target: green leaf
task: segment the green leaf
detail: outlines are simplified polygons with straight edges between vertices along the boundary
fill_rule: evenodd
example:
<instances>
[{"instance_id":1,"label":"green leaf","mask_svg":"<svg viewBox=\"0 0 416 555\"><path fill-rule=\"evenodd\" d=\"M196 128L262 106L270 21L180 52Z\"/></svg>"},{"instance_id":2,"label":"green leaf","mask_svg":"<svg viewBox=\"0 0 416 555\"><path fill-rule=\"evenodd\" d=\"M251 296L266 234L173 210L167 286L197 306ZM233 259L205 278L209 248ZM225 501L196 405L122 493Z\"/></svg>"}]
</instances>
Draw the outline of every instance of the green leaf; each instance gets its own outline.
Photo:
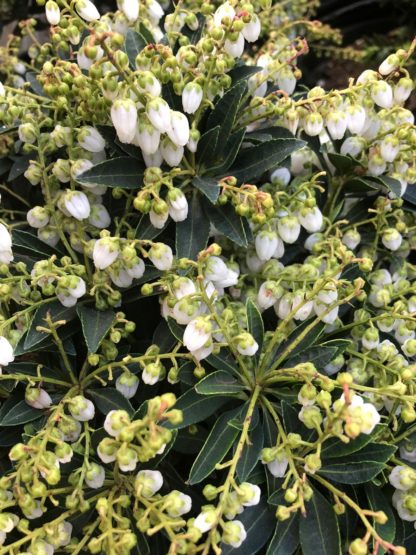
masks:
<instances>
[{"instance_id":1,"label":"green leaf","mask_svg":"<svg viewBox=\"0 0 416 555\"><path fill-rule=\"evenodd\" d=\"M207 202L204 202L204 210L207 217L219 232L240 246L247 247L248 243L246 233L244 227L242 218L236 214L234 207L228 204L223 206L215 206Z\"/></svg>"},{"instance_id":2,"label":"green leaf","mask_svg":"<svg viewBox=\"0 0 416 555\"><path fill-rule=\"evenodd\" d=\"M278 521L274 534L270 542L266 555L293 555L299 544L299 513L292 513L289 519L284 521Z\"/></svg>"},{"instance_id":3,"label":"green leaf","mask_svg":"<svg viewBox=\"0 0 416 555\"><path fill-rule=\"evenodd\" d=\"M238 394L246 388L239 383L236 379L227 372L220 370L206 376L196 384L195 388L198 393L202 395L233 395Z\"/></svg>"},{"instance_id":4,"label":"green leaf","mask_svg":"<svg viewBox=\"0 0 416 555\"><path fill-rule=\"evenodd\" d=\"M9 156L13 160L13 164L10 170L8 177L8 181L12 181L18 177L24 174L24 172L28 169L29 165L31 159L33 159L33 155L23 155L19 156Z\"/></svg>"},{"instance_id":5,"label":"green leaf","mask_svg":"<svg viewBox=\"0 0 416 555\"><path fill-rule=\"evenodd\" d=\"M379 188L375 183L363 178L354 177L346 182L343 186L343 193L350 193L355 195L353 196L360 196L364 195L369 192L376 192Z\"/></svg>"},{"instance_id":6,"label":"green leaf","mask_svg":"<svg viewBox=\"0 0 416 555\"><path fill-rule=\"evenodd\" d=\"M217 156L222 152L225 147L234 125L240 106L243 97L247 89L247 81L239 81L224 94L217 102L213 110L208 118L207 127L212 128L220 125L219 139L215 151Z\"/></svg>"},{"instance_id":7,"label":"green leaf","mask_svg":"<svg viewBox=\"0 0 416 555\"><path fill-rule=\"evenodd\" d=\"M378 425L372 434L360 434L357 438L352 440L347 444L336 438L331 438L323 444L321 455L323 459L327 459L343 457L360 451L368 444L376 439L377 435L384 430L385 426L383 425Z\"/></svg>"},{"instance_id":8,"label":"green leaf","mask_svg":"<svg viewBox=\"0 0 416 555\"><path fill-rule=\"evenodd\" d=\"M305 145L304 141L288 138L286 139L276 139L262 143L253 147L241 150L239 155L229 173L242 182L248 182L260 176L265 172L276 166L293 153Z\"/></svg>"},{"instance_id":9,"label":"green leaf","mask_svg":"<svg viewBox=\"0 0 416 555\"><path fill-rule=\"evenodd\" d=\"M196 176L192 181L192 185L198 189L202 193L213 203L217 201L219 196L220 188L217 180L213 178Z\"/></svg>"},{"instance_id":10,"label":"green leaf","mask_svg":"<svg viewBox=\"0 0 416 555\"><path fill-rule=\"evenodd\" d=\"M55 247L51 247L39 239L31 233L15 229L12 233L12 249L14 253L18 252L18 253L31 256L36 260L39 260L44 258L48 258L53 255L63 255L62 251Z\"/></svg>"},{"instance_id":11,"label":"green leaf","mask_svg":"<svg viewBox=\"0 0 416 555\"><path fill-rule=\"evenodd\" d=\"M371 510L375 512L379 511L383 511L386 515L388 519L385 524L380 524L374 521L374 525L377 532L382 539L387 542L393 543L396 535L395 517L391 505L390 500L387 500L386 497L381 489L370 483L366 486L365 490ZM378 553L381 555L386 552L380 545Z\"/></svg>"},{"instance_id":12,"label":"green leaf","mask_svg":"<svg viewBox=\"0 0 416 555\"><path fill-rule=\"evenodd\" d=\"M203 213L201 203L199 197L195 194L189 204L189 210L187 218L183 221L176 224L176 254L177 258L184 258L196 260L199 252L205 249L208 242L210 226L209 222Z\"/></svg>"},{"instance_id":13,"label":"green leaf","mask_svg":"<svg viewBox=\"0 0 416 555\"><path fill-rule=\"evenodd\" d=\"M393 193L396 197L400 198L402 195L402 187L400 181L391 177L382 175L384 176L367 176L367 180L368 179L377 183L383 186L389 191Z\"/></svg>"},{"instance_id":14,"label":"green leaf","mask_svg":"<svg viewBox=\"0 0 416 555\"><path fill-rule=\"evenodd\" d=\"M258 344L259 348L255 356L255 359L258 360L260 356L262 350L264 335L264 326L262 317L260 312L256 306L251 299L248 299L246 305L246 312L247 316L248 330L254 338Z\"/></svg>"},{"instance_id":15,"label":"green leaf","mask_svg":"<svg viewBox=\"0 0 416 555\"><path fill-rule=\"evenodd\" d=\"M384 463L380 462L362 459L361 461L351 461L337 462L331 461L331 463L324 466L318 473L320 475L335 482L346 484L359 484L368 482L377 476L386 466Z\"/></svg>"},{"instance_id":16,"label":"green leaf","mask_svg":"<svg viewBox=\"0 0 416 555\"><path fill-rule=\"evenodd\" d=\"M164 225L162 229L156 228L152 225L148 214L143 214L140 219L136 227L135 234L135 238L142 240L152 240L159 236L164 230L167 226L168 222Z\"/></svg>"},{"instance_id":17,"label":"green leaf","mask_svg":"<svg viewBox=\"0 0 416 555\"><path fill-rule=\"evenodd\" d=\"M245 136L246 130L242 128L231 135L224 150L221 163L215 166L208 169L208 173L212 175L221 175L225 173L230 167L234 162L237 155L240 150L243 141Z\"/></svg>"},{"instance_id":18,"label":"green leaf","mask_svg":"<svg viewBox=\"0 0 416 555\"><path fill-rule=\"evenodd\" d=\"M221 462L232 446L239 432L238 430L228 425L230 414L225 412L215 423L205 443L194 462L191 468L188 483L192 485L199 483L207 477L215 468L216 464Z\"/></svg>"},{"instance_id":19,"label":"green leaf","mask_svg":"<svg viewBox=\"0 0 416 555\"><path fill-rule=\"evenodd\" d=\"M140 23L139 26L139 32L143 37L145 40L147 44L151 44L155 43L155 39L153 35L149 29L142 23Z\"/></svg>"},{"instance_id":20,"label":"green leaf","mask_svg":"<svg viewBox=\"0 0 416 555\"><path fill-rule=\"evenodd\" d=\"M57 300L50 302L48 302L38 308L35 313L30 325L24 341L24 349L29 350L40 343L50 335L44 332L35 330L37 326L47 327L44 320L48 313L54 323L59 320L64 320L68 321L73 319L75 315L75 307L65 307Z\"/></svg>"},{"instance_id":21,"label":"green leaf","mask_svg":"<svg viewBox=\"0 0 416 555\"><path fill-rule=\"evenodd\" d=\"M355 167L359 166L360 164L358 161L351 157L336 153L329 152L327 153L329 161L331 162L336 169L338 174L344 175L349 173L353 171Z\"/></svg>"},{"instance_id":22,"label":"green leaf","mask_svg":"<svg viewBox=\"0 0 416 555\"><path fill-rule=\"evenodd\" d=\"M299 419L299 415L297 410L293 406L286 402L282 400L281 406L284 424L287 433L299 433L304 441L311 441L316 435L315 430L308 429Z\"/></svg>"},{"instance_id":23,"label":"green leaf","mask_svg":"<svg viewBox=\"0 0 416 555\"><path fill-rule=\"evenodd\" d=\"M340 555L341 551L340 538L338 523L331 505L315 488L312 499L306 505L306 517L300 519L300 539L303 555Z\"/></svg>"},{"instance_id":24,"label":"green leaf","mask_svg":"<svg viewBox=\"0 0 416 555\"><path fill-rule=\"evenodd\" d=\"M270 127L268 128L260 129L252 132L247 135L246 138L249 142L258 143L267 142L273 139L287 139L285 138L293 139L294 137L292 133L287 129L283 127Z\"/></svg>"},{"instance_id":25,"label":"green leaf","mask_svg":"<svg viewBox=\"0 0 416 555\"><path fill-rule=\"evenodd\" d=\"M118 157L99 163L80 175L77 179L77 183L88 185L103 185L111 188L138 189L143 185L143 180L144 168L140 161L134 158L128 157Z\"/></svg>"},{"instance_id":26,"label":"green leaf","mask_svg":"<svg viewBox=\"0 0 416 555\"><path fill-rule=\"evenodd\" d=\"M315 347L308 348L292 357L289 358L287 362L290 365L296 365L305 362L310 362L314 364L319 371L323 370L325 366L342 353L352 344L350 340L335 339L321 344Z\"/></svg>"},{"instance_id":27,"label":"green leaf","mask_svg":"<svg viewBox=\"0 0 416 555\"><path fill-rule=\"evenodd\" d=\"M177 340L183 342L184 327L178 324L173 318L169 317L168 318L168 325L170 330L173 335Z\"/></svg>"},{"instance_id":28,"label":"green leaf","mask_svg":"<svg viewBox=\"0 0 416 555\"><path fill-rule=\"evenodd\" d=\"M23 399L13 406L4 414L0 420L0 426L8 427L13 426L21 425L26 423L31 422L37 419L43 415L43 411L30 407Z\"/></svg>"},{"instance_id":29,"label":"green leaf","mask_svg":"<svg viewBox=\"0 0 416 555\"><path fill-rule=\"evenodd\" d=\"M216 155L216 151L219 138L220 130L221 129L219 125L203 133L198 143L198 147L197 151L196 156L197 165L201 167L209 167Z\"/></svg>"},{"instance_id":30,"label":"green leaf","mask_svg":"<svg viewBox=\"0 0 416 555\"><path fill-rule=\"evenodd\" d=\"M181 429L204 420L213 414L228 401L228 397L218 396L204 396L200 395L192 388L182 395L177 401L175 405L175 409L181 410L183 414L183 421L179 424L172 425L168 423L165 425L169 428L174 428Z\"/></svg>"},{"instance_id":31,"label":"green leaf","mask_svg":"<svg viewBox=\"0 0 416 555\"><path fill-rule=\"evenodd\" d=\"M246 481L248 477L260 459L260 454L264 444L263 426L259 425L249 432L249 440L244 446L240 457L237 464L236 471L239 478L240 482Z\"/></svg>"},{"instance_id":32,"label":"green leaf","mask_svg":"<svg viewBox=\"0 0 416 555\"><path fill-rule=\"evenodd\" d=\"M226 349L222 348L219 353L211 355L205 359L212 367L218 370L223 370L232 374L238 377L241 373L235 363L235 361L230 352Z\"/></svg>"},{"instance_id":33,"label":"green leaf","mask_svg":"<svg viewBox=\"0 0 416 555\"><path fill-rule=\"evenodd\" d=\"M242 430L244 426L249 405L249 401L247 401L235 410L235 414L229 418L229 425L239 430ZM249 430L255 429L259 424L260 419L259 412L257 405L254 410L250 419Z\"/></svg>"},{"instance_id":34,"label":"green leaf","mask_svg":"<svg viewBox=\"0 0 416 555\"><path fill-rule=\"evenodd\" d=\"M251 76L263 70L260 66L248 66L243 64L241 65L235 66L232 70L228 72L228 76L231 78L234 85L240 81L245 81Z\"/></svg>"},{"instance_id":35,"label":"green leaf","mask_svg":"<svg viewBox=\"0 0 416 555\"><path fill-rule=\"evenodd\" d=\"M107 334L115 319L115 314L112 310L100 311L94 308L90 308L80 305L76 309L81 322L83 334L88 348L88 353L96 353L101 343Z\"/></svg>"},{"instance_id":36,"label":"green leaf","mask_svg":"<svg viewBox=\"0 0 416 555\"><path fill-rule=\"evenodd\" d=\"M293 347L290 353L290 358L310 347L316 343L323 333L326 325L319 321L299 342L295 347ZM271 363L278 359L281 355L291 347L298 338L314 320L310 318L297 326L290 334L286 341L283 342L275 348L271 358Z\"/></svg>"},{"instance_id":37,"label":"green leaf","mask_svg":"<svg viewBox=\"0 0 416 555\"><path fill-rule=\"evenodd\" d=\"M247 537L240 547L236 548L229 545L222 544L222 555L254 555L259 552L269 539L273 532L276 520L273 513L264 499L261 499L260 503L255 506L246 508L241 515L237 517L243 524L247 533ZM318 555L318 551L314 554Z\"/></svg>"},{"instance_id":38,"label":"green leaf","mask_svg":"<svg viewBox=\"0 0 416 555\"><path fill-rule=\"evenodd\" d=\"M136 57L145 47L147 43L145 38L140 34L129 28L127 31L125 38L124 49L129 59L130 64L133 69L136 69L136 62L135 64Z\"/></svg>"},{"instance_id":39,"label":"green leaf","mask_svg":"<svg viewBox=\"0 0 416 555\"><path fill-rule=\"evenodd\" d=\"M200 427L197 434L190 432L188 428L179 431L175 442L171 450L184 454L189 455L196 455L200 452L206 440L208 433L201 427Z\"/></svg>"},{"instance_id":40,"label":"green leaf","mask_svg":"<svg viewBox=\"0 0 416 555\"><path fill-rule=\"evenodd\" d=\"M95 404L102 414L106 415L112 410L126 410L130 415L134 415L134 410L131 404L117 389L109 387L99 389L89 389L88 392Z\"/></svg>"}]
</instances>

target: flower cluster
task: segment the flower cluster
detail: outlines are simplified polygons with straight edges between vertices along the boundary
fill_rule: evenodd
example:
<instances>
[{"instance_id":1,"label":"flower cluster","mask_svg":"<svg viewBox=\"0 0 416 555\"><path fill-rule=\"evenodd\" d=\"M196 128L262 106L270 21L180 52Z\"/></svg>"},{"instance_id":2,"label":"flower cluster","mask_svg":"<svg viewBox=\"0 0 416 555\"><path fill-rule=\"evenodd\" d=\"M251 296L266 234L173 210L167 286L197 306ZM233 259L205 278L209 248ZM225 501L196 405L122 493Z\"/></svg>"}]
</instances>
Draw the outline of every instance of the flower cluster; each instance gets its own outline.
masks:
<instances>
[{"instance_id":1,"label":"flower cluster","mask_svg":"<svg viewBox=\"0 0 416 555\"><path fill-rule=\"evenodd\" d=\"M1 406L0 553L6 555L92 552L124 555L135 551L185 555L229 552L234 549L262 552L336 553L342 544L350 555L383 551L401 555L414 552L415 491L416 272L413 258L416 247L416 127L410 107L414 84L407 68L416 43L389 55L378 68L365 70L340 91L304 86L299 61L317 41L339 40L337 32L309 18L319 2L255 0L219 2L119 0L109 9L89 0L36 0L46 17L48 33L39 33L36 19L23 20L5 47L0 47L3 80L0 86L0 364ZM403 526L384 525L398 516Z\"/></svg>"}]
</instances>

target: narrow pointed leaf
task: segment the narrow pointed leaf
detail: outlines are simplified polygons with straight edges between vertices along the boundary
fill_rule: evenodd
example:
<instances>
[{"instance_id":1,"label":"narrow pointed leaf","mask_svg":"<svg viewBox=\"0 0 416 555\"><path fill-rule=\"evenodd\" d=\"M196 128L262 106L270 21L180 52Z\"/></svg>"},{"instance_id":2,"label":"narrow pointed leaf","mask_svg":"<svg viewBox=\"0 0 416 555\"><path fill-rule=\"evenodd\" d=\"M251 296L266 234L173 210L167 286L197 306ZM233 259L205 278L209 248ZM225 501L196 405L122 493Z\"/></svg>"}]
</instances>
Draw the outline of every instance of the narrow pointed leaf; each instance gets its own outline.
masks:
<instances>
[{"instance_id":1,"label":"narrow pointed leaf","mask_svg":"<svg viewBox=\"0 0 416 555\"><path fill-rule=\"evenodd\" d=\"M77 180L80 184L93 185L103 185L111 188L138 189L142 186L143 182L144 167L137 159L129 157L119 157L104 161L94 166L90 169L79 176Z\"/></svg>"},{"instance_id":2,"label":"narrow pointed leaf","mask_svg":"<svg viewBox=\"0 0 416 555\"><path fill-rule=\"evenodd\" d=\"M80 318L84 337L88 348L88 353L96 353L101 343L107 334L115 319L115 314L112 310L100 311L94 308L90 308L83 306L77 306L77 312Z\"/></svg>"},{"instance_id":3,"label":"narrow pointed leaf","mask_svg":"<svg viewBox=\"0 0 416 555\"><path fill-rule=\"evenodd\" d=\"M199 196L195 194L189 204L189 210L187 218L183 221L176 224L176 254L178 258L187 258L192 260L196 260L199 252L206 248L209 236L209 222L203 213Z\"/></svg>"}]
</instances>

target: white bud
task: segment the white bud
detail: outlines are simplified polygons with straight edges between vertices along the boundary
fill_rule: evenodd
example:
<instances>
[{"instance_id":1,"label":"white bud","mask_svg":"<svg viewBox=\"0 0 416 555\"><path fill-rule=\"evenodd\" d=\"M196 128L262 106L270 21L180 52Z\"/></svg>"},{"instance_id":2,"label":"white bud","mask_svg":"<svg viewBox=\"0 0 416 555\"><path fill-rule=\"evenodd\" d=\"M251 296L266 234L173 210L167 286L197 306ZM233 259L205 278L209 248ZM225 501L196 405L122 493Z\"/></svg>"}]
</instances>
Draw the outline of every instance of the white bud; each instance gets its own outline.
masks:
<instances>
[{"instance_id":1,"label":"white bud","mask_svg":"<svg viewBox=\"0 0 416 555\"><path fill-rule=\"evenodd\" d=\"M95 267L101 270L105 269L109 266L118 258L119 254L119 244L116 238L105 237L97 240L94 245L93 254L93 258Z\"/></svg>"},{"instance_id":2,"label":"white bud","mask_svg":"<svg viewBox=\"0 0 416 555\"><path fill-rule=\"evenodd\" d=\"M260 260L265 261L270 260L274 254L276 249L278 245L278 237L276 233L272 231L263 230L258 233L255 240L255 246L257 255Z\"/></svg>"},{"instance_id":3,"label":"white bud","mask_svg":"<svg viewBox=\"0 0 416 555\"><path fill-rule=\"evenodd\" d=\"M321 212L318 207L310 208L304 207L306 208L301 209L298 215L298 219L303 228L310 233L318 232L322 227L323 223L323 217Z\"/></svg>"},{"instance_id":4,"label":"white bud","mask_svg":"<svg viewBox=\"0 0 416 555\"><path fill-rule=\"evenodd\" d=\"M59 24L60 20L60 11L59 7L55 1L51 0L50 0L46 3L45 7L45 11L47 20L49 24L55 26Z\"/></svg>"},{"instance_id":5,"label":"white bud","mask_svg":"<svg viewBox=\"0 0 416 555\"><path fill-rule=\"evenodd\" d=\"M44 389L40 388L32 387L26 388L25 396L25 400L28 405L36 409L40 410L45 409L51 406L52 400L50 396Z\"/></svg>"},{"instance_id":6,"label":"white bud","mask_svg":"<svg viewBox=\"0 0 416 555\"><path fill-rule=\"evenodd\" d=\"M93 489L98 489L102 487L104 483L105 477L105 471L104 467L93 462L90 462L87 470L85 474L85 481L88 486Z\"/></svg>"},{"instance_id":7,"label":"white bud","mask_svg":"<svg viewBox=\"0 0 416 555\"><path fill-rule=\"evenodd\" d=\"M142 116L137 124L137 128L133 142L136 146L140 147L143 152L148 155L151 155L156 153L159 147L160 141L160 131L154 128L146 116Z\"/></svg>"},{"instance_id":8,"label":"white bud","mask_svg":"<svg viewBox=\"0 0 416 555\"><path fill-rule=\"evenodd\" d=\"M105 140L99 132L94 127L88 126L84 126L80 131L78 135L78 140L81 147L88 151L93 153L97 153L102 152L105 148Z\"/></svg>"},{"instance_id":9,"label":"white bud","mask_svg":"<svg viewBox=\"0 0 416 555\"><path fill-rule=\"evenodd\" d=\"M171 189L168 194L169 215L176 222L184 221L187 217L188 213L188 203L186 197L180 189Z\"/></svg>"},{"instance_id":10,"label":"white bud","mask_svg":"<svg viewBox=\"0 0 416 555\"><path fill-rule=\"evenodd\" d=\"M150 498L156 494L161 488L163 484L163 478L162 474L158 471L154 470L141 470L136 477L135 484L136 494L145 498Z\"/></svg>"},{"instance_id":11,"label":"white bud","mask_svg":"<svg viewBox=\"0 0 416 555\"><path fill-rule=\"evenodd\" d=\"M166 163L171 167L175 167L179 166L184 154L184 148L175 144L166 136L162 141L160 147L160 151Z\"/></svg>"},{"instance_id":12,"label":"white bud","mask_svg":"<svg viewBox=\"0 0 416 555\"><path fill-rule=\"evenodd\" d=\"M182 103L184 111L189 114L194 114L198 109L201 103L203 96L203 92L202 88L198 83L194 82L189 82L184 88L182 94Z\"/></svg>"},{"instance_id":13,"label":"white bud","mask_svg":"<svg viewBox=\"0 0 416 555\"><path fill-rule=\"evenodd\" d=\"M91 209L90 204L87 197L85 193L77 191L67 190L64 196L64 205L69 214L79 221L81 221L88 218L90 214Z\"/></svg>"},{"instance_id":14,"label":"white bud","mask_svg":"<svg viewBox=\"0 0 416 555\"><path fill-rule=\"evenodd\" d=\"M378 70L380 74L384 76L389 74L396 70L400 64L400 60L397 54L391 54L381 63Z\"/></svg>"},{"instance_id":15,"label":"white bud","mask_svg":"<svg viewBox=\"0 0 416 555\"><path fill-rule=\"evenodd\" d=\"M359 135L362 131L365 125L366 115L366 111L361 105L355 104L348 107L347 112L347 127L351 133Z\"/></svg>"},{"instance_id":16,"label":"white bud","mask_svg":"<svg viewBox=\"0 0 416 555\"><path fill-rule=\"evenodd\" d=\"M69 410L72 416L77 420L82 422L91 420L95 414L95 408L93 403L88 399L81 395L77 395L70 400L69 406Z\"/></svg>"},{"instance_id":17,"label":"white bud","mask_svg":"<svg viewBox=\"0 0 416 555\"><path fill-rule=\"evenodd\" d=\"M185 146L189 139L189 133L190 133L188 120L186 116L180 112L171 110L171 127L167 131L168 136L175 145L180 146Z\"/></svg>"},{"instance_id":18,"label":"white bud","mask_svg":"<svg viewBox=\"0 0 416 555\"><path fill-rule=\"evenodd\" d=\"M128 399L132 398L136 394L139 384L139 379L134 374L124 373L117 378L116 383L116 388L124 397Z\"/></svg>"},{"instance_id":19,"label":"white bud","mask_svg":"<svg viewBox=\"0 0 416 555\"><path fill-rule=\"evenodd\" d=\"M387 82L383 81L379 81L373 84L371 90L371 97L374 102L378 106L382 108L386 108L386 109L391 107L393 103L393 94L391 86Z\"/></svg>"},{"instance_id":20,"label":"white bud","mask_svg":"<svg viewBox=\"0 0 416 555\"><path fill-rule=\"evenodd\" d=\"M292 95L296 87L297 80L292 71L290 67L285 66L278 71L277 78L277 84L279 89L285 92L290 96Z\"/></svg>"},{"instance_id":21,"label":"white bud","mask_svg":"<svg viewBox=\"0 0 416 555\"><path fill-rule=\"evenodd\" d=\"M5 264L9 264L13 260L12 245L12 239L10 233L4 225L0 223L0 263Z\"/></svg>"},{"instance_id":22,"label":"white bud","mask_svg":"<svg viewBox=\"0 0 416 555\"><path fill-rule=\"evenodd\" d=\"M259 37L261 30L261 24L260 20L256 14L252 14L250 22L246 24L242 31L243 36L247 41L251 43L257 41Z\"/></svg>"},{"instance_id":23,"label":"white bud","mask_svg":"<svg viewBox=\"0 0 416 555\"><path fill-rule=\"evenodd\" d=\"M208 341L211 337L212 326L209 321L202 317L198 317L193 320L186 326L183 338L183 342L187 349L192 352L197 350L204 346Z\"/></svg>"},{"instance_id":24,"label":"white bud","mask_svg":"<svg viewBox=\"0 0 416 555\"><path fill-rule=\"evenodd\" d=\"M111 115L112 121L117 133L118 138L120 142L128 144L132 142L136 134L137 116L137 109L135 103L130 99L117 99L113 104L111 110Z\"/></svg>"},{"instance_id":25,"label":"white bud","mask_svg":"<svg viewBox=\"0 0 416 555\"><path fill-rule=\"evenodd\" d=\"M162 243L154 243L148 253L149 258L152 262L156 268L162 271L166 271L171 269L173 262L173 254L171 249L169 246Z\"/></svg>"},{"instance_id":26,"label":"white bud","mask_svg":"<svg viewBox=\"0 0 416 555\"><path fill-rule=\"evenodd\" d=\"M388 250L395 251L399 249L402 243L402 236L399 231L394 228L388 228L383 232L382 239L383 244Z\"/></svg>"},{"instance_id":27,"label":"white bud","mask_svg":"<svg viewBox=\"0 0 416 555\"><path fill-rule=\"evenodd\" d=\"M118 7L123 13L126 17L129 22L134 22L138 19L139 15L139 0L118 0Z\"/></svg>"},{"instance_id":28,"label":"white bud","mask_svg":"<svg viewBox=\"0 0 416 555\"><path fill-rule=\"evenodd\" d=\"M301 228L300 224L298 220L295 216L286 216L278 220L278 232L280 236L285 243L292 244L296 242L300 234Z\"/></svg>"},{"instance_id":29,"label":"white bud","mask_svg":"<svg viewBox=\"0 0 416 555\"><path fill-rule=\"evenodd\" d=\"M171 127L171 111L169 106L167 102L161 98L155 98L147 103L146 110L147 115L150 121L155 128L162 133L165 133L169 131Z\"/></svg>"},{"instance_id":30,"label":"white bud","mask_svg":"<svg viewBox=\"0 0 416 555\"><path fill-rule=\"evenodd\" d=\"M223 18L226 18L232 21L235 16L235 11L231 4L227 1L218 7L213 16L213 21L215 26L221 26Z\"/></svg>"},{"instance_id":31,"label":"white bud","mask_svg":"<svg viewBox=\"0 0 416 555\"><path fill-rule=\"evenodd\" d=\"M90 215L88 219L88 222L99 229L104 229L108 227L111 223L111 218L105 206L101 204L94 204L91 208Z\"/></svg>"},{"instance_id":32,"label":"white bud","mask_svg":"<svg viewBox=\"0 0 416 555\"><path fill-rule=\"evenodd\" d=\"M89 0L78 0L75 6L76 10L82 19L83 18L86 22L91 22L100 19L100 15L97 9L93 3Z\"/></svg>"},{"instance_id":33,"label":"white bud","mask_svg":"<svg viewBox=\"0 0 416 555\"><path fill-rule=\"evenodd\" d=\"M244 51L244 37L242 33L239 33L238 37L236 41L232 41L228 39L225 40L224 47L225 52L234 58L240 58Z\"/></svg>"},{"instance_id":34,"label":"white bud","mask_svg":"<svg viewBox=\"0 0 416 555\"><path fill-rule=\"evenodd\" d=\"M5 337L1 336L0 337L0 372L2 367L6 366L14 361L13 347L10 343Z\"/></svg>"},{"instance_id":35,"label":"white bud","mask_svg":"<svg viewBox=\"0 0 416 555\"><path fill-rule=\"evenodd\" d=\"M339 110L334 110L329 113L326 119L326 124L328 131L330 135L333 140L337 140L342 139L345 133L347 126L348 119L346 114Z\"/></svg>"},{"instance_id":36,"label":"white bud","mask_svg":"<svg viewBox=\"0 0 416 555\"><path fill-rule=\"evenodd\" d=\"M31 227L39 229L45 226L49 223L49 215L47 210L43 207L39 206L35 206L35 207L29 210L26 215L26 219Z\"/></svg>"},{"instance_id":37,"label":"white bud","mask_svg":"<svg viewBox=\"0 0 416 555\"><path fill-rule=\"evenodd\" d=\"M310 136L316 136L320 134L323 128L324 123L322 116L319 112L310 112L305 118L303 125L305 133Z\"/></svg>"}]
</instances>

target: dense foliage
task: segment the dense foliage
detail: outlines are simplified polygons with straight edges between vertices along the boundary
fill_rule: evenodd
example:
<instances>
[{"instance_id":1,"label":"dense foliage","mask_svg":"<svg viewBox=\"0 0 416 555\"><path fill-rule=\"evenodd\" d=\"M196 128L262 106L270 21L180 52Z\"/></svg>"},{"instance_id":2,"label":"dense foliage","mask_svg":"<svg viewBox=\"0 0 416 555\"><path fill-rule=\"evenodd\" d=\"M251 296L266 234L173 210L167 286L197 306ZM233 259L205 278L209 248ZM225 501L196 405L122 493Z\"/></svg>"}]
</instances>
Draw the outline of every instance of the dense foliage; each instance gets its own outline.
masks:
<instances>
[{"instance_id":1,"label":"dense foliage","mask_svg":"<svg viewBox=\"0 0 416 555\"><path fill-rule=\"evenodd\" d=\"M343 90L306 89L297 60L335 33L310 17L318 2L225 1L180 0L176 5L150 0L118 0L118 11L99 11L90 0L39 0L50 26L48 41L40 43L34 18L21 21L18 33L1 49L0 118L0 219L0 396L0 555L69 553L180 554L355 555L416 552L416 290L413 251L416 247L416 131L413 114L405 107L414 87L407 69L415 44L389 55L377 70L366 70Z\"/></svg>"}]
</instances>

